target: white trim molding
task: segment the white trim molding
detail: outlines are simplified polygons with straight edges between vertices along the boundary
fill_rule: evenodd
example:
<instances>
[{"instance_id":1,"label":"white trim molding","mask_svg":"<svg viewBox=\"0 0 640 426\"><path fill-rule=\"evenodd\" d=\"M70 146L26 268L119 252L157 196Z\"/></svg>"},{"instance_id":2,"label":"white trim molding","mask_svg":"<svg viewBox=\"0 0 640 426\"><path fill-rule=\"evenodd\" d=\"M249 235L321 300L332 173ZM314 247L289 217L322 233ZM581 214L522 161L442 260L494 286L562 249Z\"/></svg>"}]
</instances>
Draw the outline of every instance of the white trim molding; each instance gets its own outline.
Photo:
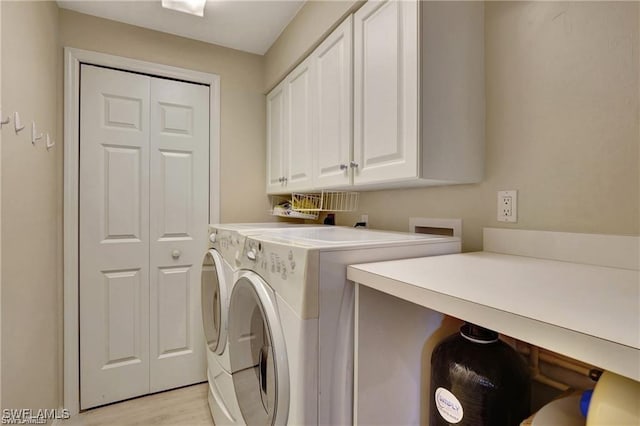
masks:
<instances>
[{"instance_id":1,"label":"white trim molding","mask_svg":"<svg viewBox=\"0 0 640 426\"><path fill-rule=\"evenodd\" d=\"M220 75L201 72L89 51L65 47L64 54L64 239L64 405L72 416L77 414L80 408L79 377L79 275L78 253L79 165L79 105L80 65L84 63L208 85L210 89L210 191L209 220L211 224L219 222L220 214Z\"/></svg>"}]
</instances>

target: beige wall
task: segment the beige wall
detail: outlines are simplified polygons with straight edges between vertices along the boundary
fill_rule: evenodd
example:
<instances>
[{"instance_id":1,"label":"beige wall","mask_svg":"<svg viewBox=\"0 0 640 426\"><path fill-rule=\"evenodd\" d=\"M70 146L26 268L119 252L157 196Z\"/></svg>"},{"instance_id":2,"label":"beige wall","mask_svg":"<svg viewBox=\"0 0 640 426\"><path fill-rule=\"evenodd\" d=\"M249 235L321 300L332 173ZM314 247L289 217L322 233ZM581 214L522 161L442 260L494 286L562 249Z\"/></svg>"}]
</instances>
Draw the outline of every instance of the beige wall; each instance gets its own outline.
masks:
<instances>
[{"instance_id":1,"label":"beige wall","mask_svg":"<svg viewBox=\"0 0 640 426\"><path fill-rule=\"evenodd\" d=\"M4 113L18 111L27 128L16 136L12 124L2 129L1 169L2 173L2 337L2 408L54 408L59 406L60 371L58 322L62 308L58 295L60 287L61 218L60 201L62 148L60 144L48 152L40 141L34 148L31 143L30 122L35 120L40 131L50 132L56 140L59 127L57 109L57 97L59 61L58 48L58 11L54 2L10 2L2 1L2 105Z\"/></svg>"},{"instance_id":2,"label":"beige wall","mask_svg":"<svg viewBox=\"0 0 640 426\"><path fill-rule=\"evenodd\" d=\"M267 198L265 194L265 103L263 93L264 60L262 56L251 54L95 17L60 9L60 45L89 50L221 75L221 220L227 222L258 221L269 220Z\"/></svg>"},{"instance_id":3,"label":"beige wall","mask_svg":"<svg viewBox=\"0 0 640 426\"><path fill-rule=\"evenodd\" d=\"M2 234L2 194L1 188L2 184L2 169L1 165L2 151L2 133L0 130L0 408L3 408L2 399L2 299L1 295L2 283L2 252L1 248ZM0 3L0 107L2 104L2 95L1 84L2 78L1 76L2 64L2 7ZM4 119L1 116L0 119Z\"/></svg>"},{"instance_id":4,"label":"beige wall","mask_svg":"<svg viewBox=\"0 0 640 426\"><path fill-rule=\"evenodd\" d=\"M327 1L311 0L306 2L284 31L265 54L265 92L270 91L298 63L311 52L328 33L351 11L362 5L365 1L359 0L337 0Z\"/></svg>"},{"instance_id":5,"label":"beige wall","mask_svg":"<svg viewBox=\"0 0 640 426\"><path fill-rule=\"evenodd\" d=\"M639 3L589 2L487 2L486 7L486 175L482 183L472 185L381 191L361 193L359 212L352 214L337 215L338 224L352 225L360 213L368 213L371 227L407 231L410 217L455 217L463 219L463 250L482 249L482 227L490 226L591 233L638 234L640 230L639 123ZM496 190L518 189L518 224L508 225L496 222ZM281 41L309 37L304 28L292 25L280 36ZM313 34L322 32L315 27Z\"/></svg>"}]
</instances>

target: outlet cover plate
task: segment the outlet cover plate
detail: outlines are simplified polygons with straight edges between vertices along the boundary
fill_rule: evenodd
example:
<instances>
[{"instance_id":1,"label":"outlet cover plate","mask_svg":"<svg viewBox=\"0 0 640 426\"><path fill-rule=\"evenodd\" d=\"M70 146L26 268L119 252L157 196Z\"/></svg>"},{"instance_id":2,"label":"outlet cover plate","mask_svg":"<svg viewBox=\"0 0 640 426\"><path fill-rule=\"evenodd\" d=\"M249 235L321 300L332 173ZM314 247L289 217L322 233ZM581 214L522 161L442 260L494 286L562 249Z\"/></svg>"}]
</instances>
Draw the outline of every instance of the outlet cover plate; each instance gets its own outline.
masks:
<instances>
[{"instance_id":1,"label":"outlet cover plate","mask_svg":"<svg viewBox=\"0 0 640 426\"><path fill-rule=\"evenodd\" d=\"M517 190L508 190L506 191L498 191L497 202L497 220L501 222L506 222L517 223Z\"/></svg>"}]
</instances>

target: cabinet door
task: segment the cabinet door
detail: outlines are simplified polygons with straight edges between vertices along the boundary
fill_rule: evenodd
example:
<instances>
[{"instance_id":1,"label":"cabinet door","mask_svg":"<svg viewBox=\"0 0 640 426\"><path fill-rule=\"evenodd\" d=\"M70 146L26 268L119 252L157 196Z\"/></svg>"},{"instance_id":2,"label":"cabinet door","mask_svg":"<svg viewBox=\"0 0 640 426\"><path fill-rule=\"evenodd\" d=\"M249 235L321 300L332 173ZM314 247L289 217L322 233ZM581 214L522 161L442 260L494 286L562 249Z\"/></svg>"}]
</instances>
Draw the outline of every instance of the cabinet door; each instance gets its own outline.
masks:
<instances>
[{"instance_id":1,"label":"cabinet door","mask_svg":"<svg viewBox=\"0 0 640 426\"><path fill-rule=\"evenodd\" d=\"M285 124L286 128L285 161L285 185L287 192L295 190L308 190L313 188L312 175L312 142L313 134L312 123L313 119L312 112L312 101L314 97L313 88L313 73L311 57L307 59L294 69L285 80L286 113Z\"/></svg>"},{"instance_id":2,"label":"cabinet door","mask_svg":"<svg viewBox=\"0 0 640 426\"><path fill-rule=\"evenodd\" d=\"M285 121L286 113L285 104L284 81L271 91L267 96L267 103L266 107L267 113L267 162L266 166L267 170L267 193L281 192L283 187L284 169L283 165L285 141Z\"/></svg>"},{"instance_id":3,"label":"cabinet door","mask_svg":"<svg viewBox=\"0 0 640 426\"><path fill-rule=\"evenodd\" d=\"M352 55L353 19L350 15L312 54L316 74L315 111L316 129L314 133L314 149L313 153L314 186L323 188L348 185L351 183L349 165L352 155L352 111L353 106L352 99Z\"/></svg>"},{"instance_id":4,"label":"cabinet door","mask_svg":"<svg viewBox=\"0 0 640 426\"><path fill-rule=\"evenodd\" d=\"M418 176L418 3L414 1L369 1L354 14L354 184L384 182L408 179Z\"/></svg>"}]
</instances>

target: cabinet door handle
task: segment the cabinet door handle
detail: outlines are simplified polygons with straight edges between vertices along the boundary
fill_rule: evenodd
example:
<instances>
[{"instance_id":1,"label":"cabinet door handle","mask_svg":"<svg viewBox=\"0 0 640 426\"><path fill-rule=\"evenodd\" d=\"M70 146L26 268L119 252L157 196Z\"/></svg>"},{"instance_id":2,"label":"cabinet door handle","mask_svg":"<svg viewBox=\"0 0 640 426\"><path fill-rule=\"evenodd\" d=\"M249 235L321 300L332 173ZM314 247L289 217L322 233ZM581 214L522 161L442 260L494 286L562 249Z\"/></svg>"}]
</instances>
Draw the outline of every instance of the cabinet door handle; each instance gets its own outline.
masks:
<instances>
[{"instance_id":1,"label":"cabinet door handle","mask_svg":"<svg viewBox=\"0 0 640 426\"><path fill-rule=\"evenodd\" d=\"M181 255L181 251L177 249L174 249L171 254L173 259L178 259Z\"/></svg>"},{"instance_id":2,"label":"cabinet door handle","mask_svg":"<svg viewBox=\"0 0 640 426\"><path fill-rule=\"evenodd\" d=\"M286 184L288 180L286 177L281 178L284 180L282 180L283 184Z\"/></svg>"},{"instance_id":3,"label":"cabinet door handle","mask_svg":"<svg viewBox=\"0 0 640 426\"><path fill-rule=\"evenodd\" d=\"M339 168L341 169L339 170L346 170L350 167L346 164L340 164Z\"/></svg>"},{"instance_id":4,"label":"cabinet door handle","mask_svg":"<svg viewBox=\"0 0 640 426\"><path fill-rule=\"evenodd\" d=\"M284 181L284 177L279 177L278 180L278 182L283 183Z\"/></svg>"},{"instance_id":5,"label":"cabinet door handle","mask_svg":"<svg viewBox=\"0 0 640 426\"><path fill-rule=\"evenodd\" d=\"M359 167L358 163L354 162L356 161L351 161L350 163L350 167L353 168L357 168Z\"/></svg>"}]
</instances>

